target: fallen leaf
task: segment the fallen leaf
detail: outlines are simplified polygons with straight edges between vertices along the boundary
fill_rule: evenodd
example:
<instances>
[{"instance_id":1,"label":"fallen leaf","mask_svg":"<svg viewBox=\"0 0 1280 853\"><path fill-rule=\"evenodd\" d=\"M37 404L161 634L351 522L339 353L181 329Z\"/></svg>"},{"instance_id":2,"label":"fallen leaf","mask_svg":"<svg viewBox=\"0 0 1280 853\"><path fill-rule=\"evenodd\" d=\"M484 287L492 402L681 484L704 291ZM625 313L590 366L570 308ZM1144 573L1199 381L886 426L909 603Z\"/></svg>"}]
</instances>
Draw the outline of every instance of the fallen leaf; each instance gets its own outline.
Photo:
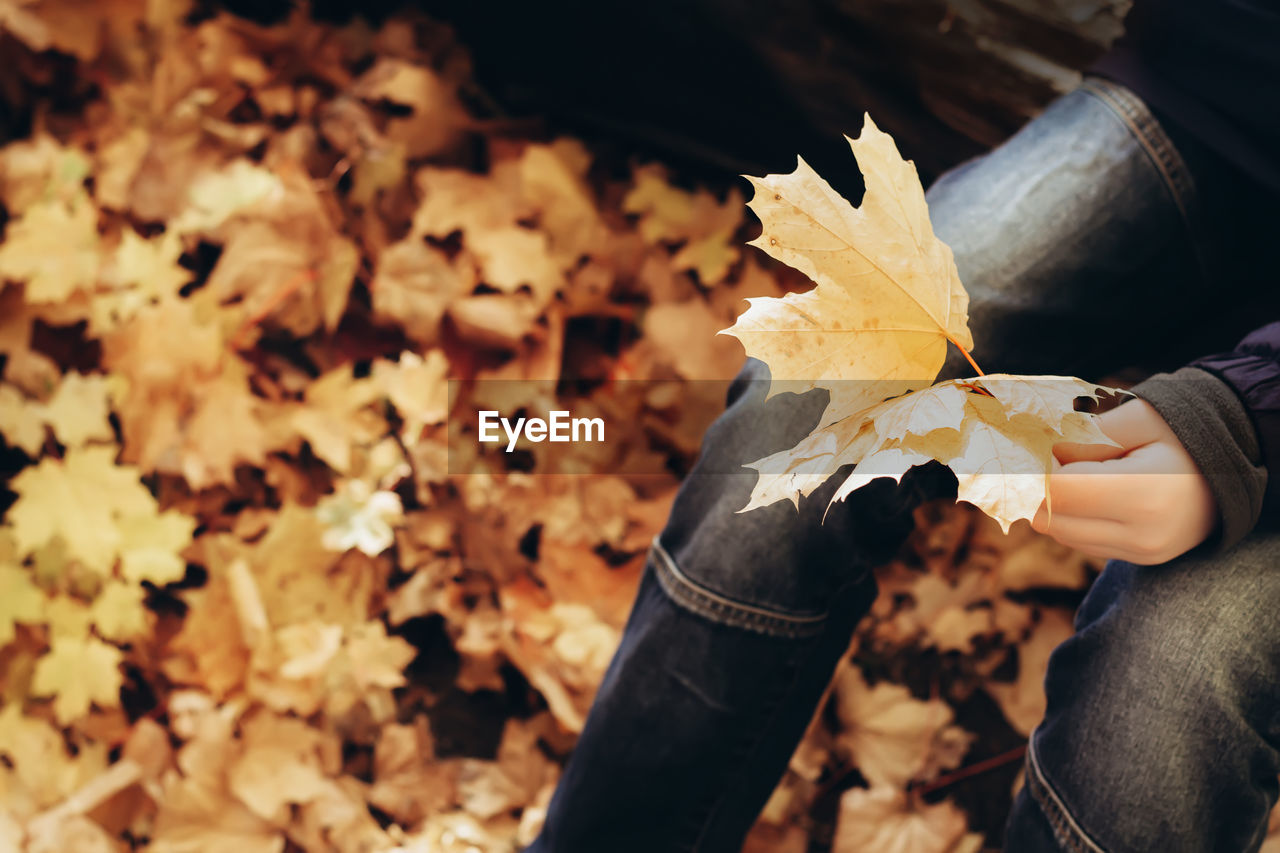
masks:
<instances>
[{"instance_id":1,"label":"fallen leaf","mask_svg":"<svg viewBox=\"0 0 1280 853\"><path fill-rule=\"evenodd\" d=\"M983 846L982 836L968 832L965 816L953 803L946 801L929 806L907 793L886 787L850 788L841 798L836 833L832 847L833 853L861 853L866 850L881 853L977 853Z\"/></svg>"},{"instance_id":2,"label":"fallen leaf","mask_svg":"<svg viewBox=\"0 0 1280 853\"><path fill-rule=\"evenodd\" d=\"M116 447L97 445L69 451L64 459L44 458L37 466L25 469L13 479L12 486L20 497L8 511L7 522L14 532L19 553L26 556L58 536L66 544L68 555L102 575L110 571L123 542L119 521L122 516L155 514L156 501L141 482L136 469L115 463Z\"/></svg>"},{"instance_id":3,"label":"fallen leaf","mask_svg":"<svg viewBox=\"0 0 1280 853\"><path fill-rule=\"evenodd\" d=\"M1042 610L1040 619L1027 639L1018 645L1018 674L1013 684L988 680L984 688L994 698L1012 727L1027 737L1043 717L1046 705L1043 682L1051 652L1074 633L1071 615L1064 610L1053 608Z\"/></svg>"},{"instance_id":4,"label":"fallen leaf","mask_svg":"<svg viewBox=\"0 0 1280 853\"><path fill-rule=\"evenodd\" d=\"M30 302L58 303L93 285L98 275L100 260L97 210L85 194L81 193L70 201L52 200L32 205L20 218L8 224L0 250L0 279L26 283L26 297Z\"/></svg>"},{"instance_id":5,"label":"fallen leaf","mask_svg":"<svg viewBox=\"0 0 1280 853\"><path fill-rule=\"evenodd\" d=\"M922 701L914 699L905 687L885 682L869 687L856 666L844 665L837 675L835 686L836 708L843 727L836 740L849 754L861 773L873 786L880 785L902 788L910 781L919 777L929 763L937 739L949 726L953 717L951 709L941 700Z\"/></svg>"},{"instance_id":6,"label":"fallen leaf","mask_svg":"<svg viewBox=\"0 0 1280 853\"><path fill-rule=\"evenodd\" d=\"M32 684L32 693L38 696L53 696L55 717L61 725L67 725L87 713L92 703L104 708L119 706L119 693L123 678L119 668L122 658L120 650L93 637L78 639L54 637L50 651L37 661Z\"/></svg>"}]
</instances>

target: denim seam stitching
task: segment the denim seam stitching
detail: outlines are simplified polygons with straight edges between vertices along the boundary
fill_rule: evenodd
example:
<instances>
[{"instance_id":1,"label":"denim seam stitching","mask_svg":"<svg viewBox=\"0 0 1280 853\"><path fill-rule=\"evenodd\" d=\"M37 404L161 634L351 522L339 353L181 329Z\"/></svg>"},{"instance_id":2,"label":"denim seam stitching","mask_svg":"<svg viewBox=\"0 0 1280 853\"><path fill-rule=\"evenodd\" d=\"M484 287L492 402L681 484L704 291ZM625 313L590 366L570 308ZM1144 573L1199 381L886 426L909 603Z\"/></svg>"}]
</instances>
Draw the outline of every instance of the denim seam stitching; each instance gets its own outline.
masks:
<instances>
[{"instance_id":1,"label":"denim seam stitching","mask_svg":"<svg viewBox=\"0 0 1280 853\"><path fill-rule=\"evenodd\" d=\"M1195 192L1184 163L1171 142L1159 127L1158 123L1141 102L1127 90L1107 81L1089 79L1082 84L1082 88L1102 101L1122 119L1147 153L1161 174L1162 180L1172 196L1186 227L1192 228L1191 201Z\"/></svg>"},{"instance_id":2,"label":"denim seam stitching","mask_svg":"<svg viewBox=\"0 0 1280 853\"><path fill-rule=\"evenodd\" d=\"M1198 212L1198 191L1193 177L1182 156L1145 103L1136 94L1119 84L1104 78L1093 77L1085 80L1080 88L1106 105L1126 124L1147 153L1161 175L1162 180L1180 214L1191 245L1191 250L1203 278L1208 281L1210 275L1209 259L1213 253L1214 246L1205 242Z\"/></svg>"},{"instance_id":3,"label":"denim seam stitching","mask_svg":"<svg viewBox=\"0 0 1280 853\"><path fill-rule=\"evenodd\" d=\"M1074 853L1106 853L1103 848L1091 839L1071 814L1045 776L1036 755L1034 731L1027 746L1027 786L1053 829L1057 840Z\"/></svg>"},{"instance_id":4,"label":"denim seam stitching","mask_svg":"<svg viewBox=\"0 0 1280 853\"><path fill-rule=\"evenodd\" d=\"M827 614L805 615L781 613L730 599L701 585L683 573L661 543L659 537L655 537L651 549L657 558L655 562L656 574L663 589L674 602L703 617L719 623L776 636L799 638L819 633L827 618Z\"/></svg>"}]
</instances>

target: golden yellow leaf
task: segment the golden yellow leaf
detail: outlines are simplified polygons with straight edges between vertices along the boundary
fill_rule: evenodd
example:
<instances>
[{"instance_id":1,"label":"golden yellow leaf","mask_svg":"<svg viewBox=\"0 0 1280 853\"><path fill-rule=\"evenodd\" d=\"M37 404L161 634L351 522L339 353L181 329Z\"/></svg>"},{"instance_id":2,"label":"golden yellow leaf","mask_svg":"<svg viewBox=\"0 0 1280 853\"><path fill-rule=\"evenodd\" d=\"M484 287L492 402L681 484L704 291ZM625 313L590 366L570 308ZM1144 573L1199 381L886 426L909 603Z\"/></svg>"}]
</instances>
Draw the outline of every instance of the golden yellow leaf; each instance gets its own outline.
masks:
<instances>
[{"instance_id":1,"label":"golden yellow leaf","mask_svg":"<svg viewBox=\"0 0 1280 853\"><path fill-rule=\"evenodd\" d=\"M9 384L0 384L0 431L5 437L7 443L21 449L29 456L33 458L38 456L45 440L45 432L41 405L27 400L22 393Z\"/></svg>"},{"instance_id":2,"label":"golden yellow leaf","mask_svg":"<svg viewBox=\"0 0 1280 853\"><path fill-rule=\"evenodd\" d=\"M1074 398L1094 396L1101 386L1068 377L1020 377L998 375L946 382L889 400L817 429L790 450L780 452L748 465L762 473L746 510L788 497L794 501L816 488L842 465L856 463L857 467L841 484L831 500L838 502L879 477L901 478L909 468L935 460L951 468L958 480L958 499L972 503L997 521L1006 533L1015 520L1032 518L1045 499L1054 444L1066 441L1115 444L1098 429L1094 416L1073 410ZM988 382L1001 393L999 399L987 387Z\"/></svg>"},{"instance_id":3,"label":"golden yellow leaf","mask_svg":"<svg viewBox=\"0 0 1280 853\"><path fill-rule=\"evenodd\" d=\"M426 716L417 716L412 725L389 724L382 727L375 747L374 782L369 792L369 801L405 825L415 824L428 814L442 812L455 802L458 765L434 761L434 744Z\"/></svg>"},{"instance_id":4,"label":"golden yellow leaf","mask_svg":"<svg viewBox=\"0 0 1280 853\"><path fill-rule=\"evenodd\" d=\"M305 803L325 794L329 783L323 762L325 754L333 755L341 749L337 743L327 742L322 733L296 718L281 717L268 712L258 712L242 723L243 752L231 762L227 776L229 789L249 810L263 819L278 824L287 823L287 805Z\"/></svg>"},{"instance_id":5,"label":"golden yellow leaf","mask_svg":"<svg viewBox=\"0 0 1280 853\"><path fill-rule=\"evenodd\" d=\"M651 243L682 244L671 259L674 269L695 271L702 284L707 286L720 283L739 256L738 248L729 242L741 223L741 197L736 189L731 190L723 203L719 202L705 189L691 192L673 186L660 167L647 166L636 170L634 186L623 200L623 211L640 214L639 229L642 236Z\"/></svg>"},{"instance_id":6,"label":"golden yellow leaf","mask_svg":"<svg viewBox=\"0 0 1280 853\"><path fill-rule=\"evenodd\" d=\"M0 710L0 755L4 755L16 772L20 784L38 807L48 807L68 796L90 775L101 769L93 760L97 757L89 751L83 751L75 759L68 754L65 740L61 732L44 719L23 715L21 703L7 703Z\"/></svg>"},{"instance_id":7,"label":"golden yellow leaf","mask_svg":"<svg viewBox=\"0 0 1280 853\"><path fill-rule=\"evenodd\" d=\"M191 541L196 521L176 510L167 510L162 513L153 513L125 516L120 519L118 525L120 531L121 573L127 580L138 582L146 580L160 586L180 580L184 577L186 562L179 554Z\"/></svg>"},{"instance_id":8,"label":"golden yellow leaf","mask_svg":"<svg viewBox=\"0 0 1280 853\"><path fill-rule=\"evenodd\" d=\"M267 202L276 200L285 192L281 180L270 171L243 159L238 159L216 171L206 172L194 181L188 191L186 207L171 226L179 234L212 232L237 215L250 211Z\"/></svg>"},{"instance_id":9,"label":"golden yellow leaf","mask_svg":"<svg viewBox=\"0 0 1280 853\"><path fill-rule=\"evenodd\" d=\"M209 580L204 587L184 592L183 599L189 609L180 631L167 648L162 667L167 677L179 684L197 685L220 699L242 684L248 664L249 652L243 639L229 580L229 572L220 564L210 565Z\"/></svg>"},{"instance_id":10,"label":"golden yellow leaf","mask_svg":"<svg viewBox=\"0 0 1280 853\"><path fill-rule=\"evenodd\" d=\"M65 147L46 134L40 134L32 139L15 142L0 149L0 195L11 216L23 213L35 202L52 199L69 200L78 195L90 170L89 162L83 152L73 147Z\"/></svg>"},{"instance_id":11,"label":"golden yellow leaf","mask_svg":"<svg viewBox=\"0 0 1280 853\"><path fill-rule=\"evenodd\" d=\"M213 780L179 776L175 774L166 781L156 818L152 840L147 849L156 853L281 853L285 848L285 838L280 830L251 811Z\"/></svg>"},{"instance_id":12,"label":"golden yellow leaf","mask_svg":"<svg viewBox=\"0 0 1280 853\"><path fill-rule=\"evenodd\" d=\"M798 506L800 497L806 496L825 482L843 465L858 463L874 445L877 437L872 422L866 422L856 430L830 427L816 430L791 449L768 456L744 466L758 471L759 475L748 504L741 511L768 505L783 499L788 499ZM836 427L848 424L841 421Z\"/></svg>"},{"instance_id":13,"label":"golden yellow leaf","mask_svg":"<svg viewBox=\"0 0 1280 853\"><path fill-rule=\"evenodd\" d=\"M411 235L414 239L426 236L443 238L455 231L469 233L514 225L524 212L514 188L484 177L460 170L426 167L415 173L415 182L422 199L414 214Z\"/></svg>"},{"instance_id":14,"label":"golden yellow leaf","mask_svg":"<svg viewBox=\"0 0 1280 853\"><path fill-rule=\"evenodd\" d=\"M539 306L546 304L564 283L563 271L551 252L547 237L540 232L516 226L470 231L465 233L464 242L478 260L481 278L484 283L511 294L524 285L530 288Z\"/></svg>"},{"instance_id":15,"label":"golden yellow leaf","mask_svg":"<svg viewBox=\"0 0 1280 853\"><path fill-rule=\"evenodd\" d=\"M167 298L176 298L181 289L191 278L191 273L177 263L182 251L182 244L176 233L171 231L151 239L143 238L131 229L125 229L120 242L113 251L103 271L101 284L107 289L95 293L90 311L90 330L95 335L102 335L113 330L136 315L141 308Z\"/></svg>"},{"instance_id":16,"label":"golden yellow leaf","mask_svg":"<svg viewBox=\"0 0 1280 853\"><path fill-rule=\"evenodd\" d=\"M86 194L80 193L68 202L53 200L35 204L7 227L0 249L0 285L6 280L27 283L26 297L29 302L48 303L61 302L80 290L91 287L97 279L100 261L97 211Z\"/></svg>"},{"instance_id":17,"label":"golden yellow leaf","mask_svg":"<svg viewBox=\"0 0 1280 853\"><path fill-rule=\"evenodd\" d=\"M107 445L97 445L69 450L64 460L45 458L36 466L24 469L12 480L12 488L20 495L8 512L8 523L13 529L19 551L24 557L57 536L65 542L68 555L80 561L85 567L102 574L109 573L123 540L118 520L123 516L155 514L157 506L153 497L140 481L135 467L115 464L116 447Z\"/></svg>"},{"instance_id":18,"label":"golden yellow leaf","mask_svg":"<svg viewBox=\"0 0 1280 853\"><path fill-rule=\"evenodd\" d=\"M88 638L93 621L93 613L89 605L80 599L69 595L59 595L46 601L45 614L50 636L81 642Z\"/></svg>"},{"instance_id":19,"label":"golden yellow leaf","mask_svg":"<svg viewBox=\"0 0 1280 853\"><path fill-rule=\"evenodd\" d=\"M435 343L438 337L440 324L450 304L473 289L477 282L474 271L449 259L443 252L428 245L421 238L405 240L391 245L378 255L376 274L370 287L375 314L381 319L395 321L414 340L428 344Z\"/></svg>"},{"instance_id":20,"label":"golden yellow leaf","mask_svg":"<svg viewBox=\"0 0 1280 853\"><path fill-rule=\"evenodd\" d=\"M52 429L59 442L68 448L79 447L91 441L114 441L115 436L108 420L109 410L109 379L101 375L84 375L72 372L65 375L51 398L44 405L41 413L44 420Z\"/></svg>"},{"instance_id":21,"label":"golden yellow leaf","mask_svg":"<svg viewBox=\"0 0 1280 853\"><path fill-rule=\"evenodd\" d=\"M591 156L576 140L560 139L549 145L529 145L522 154L519 163L521 197L538 212L539 224L547 234L552 251L567 269L583 255L599 253L608 233L598 211L593 194L586 180L586 173L591 164Z\"/></svg>"},{"instance_id":22,"label":"golden yellow leaf","mask_svg":"<svg viewBox=\"0 0 1280 853\"><path fill-rule=\"evenodd\" d=\"M987 375L930 386L943 363L948 342L967 352L973 345L967 326L967 298L948 247L934 236L915 167L901 159L891 139L867 117L861 138L849 141L865 178L866 191L860 208L854 209L801 160L794 174L751 179L757 191L750 204L762 220L763 232L752 244L810 276L816 287L804 293L754 299L728 333L741 339L749 354L767 361L772 377L770 393L825 388L831 397L817 428L794 447L749 464L760 475L746 510L787 498L795 502L818 487L842 465L858 465L833 495L838 501L881 476L899 480L912 467L935 460L952 468L958 479L958 498L976 505L1007 529L1017 519L1030 519L1045 500L1054 444L1065 441L1111 444L1091 415L1073 411L1078 397L1096 397L1104 387L1072 377Z\"/></svg>"},{"instance_id":23,"label":"golden yellow leaf","mask_svg":"<svg viewBox=\"0 0 1280 853\"><path fill-rule=\"evenodd\" d=\"M849 141L864 175L866 190L861 207L855 209L800 159L794 173L751 180L757 191L749 204L762 221L763 232L752 244L807 275L816 285L813 290L780 298L757 298L726 333L740 338L749 354L769 363L775 390L826 387L833 397L822 422L828 423L880 402L886 396L931 384L944 362L948 340L968 352L973 343L966 324L968 297L959 280L950 249L933 235L923 193L913 165L901 159L891 139L867 117L861 138Z\"/></svg>"},{"instance_id":24,"label":"golden yellow leaf","mask_svg":"<svg viewBox=\"0 0 1280 853\"><path fill-rule=\"evenodd\" d=\"M411 446L416 443L425 427L442 423L448 415L449 405L448 362L442 350L432 348L424 357L409 351L402 352L397 362L381 359L375 362L372 369L372 378L389 400L404 423L401 435L405 444Z\"/></svg>"},{"instance_id":25,"label":"golden yellow leaf","mask_svg":"<svg viewBox=\"0 0 1280 853\"><path fill-rule=\"evenodd\" d=\"M386 421L370 406L381 394L377 383L368 379L357 379L349 366L333 370L309 384L304 405L292 407L288 424L309 443L314 453L339 473L349 473L352 465L352 446L371 444L386 431Z\"/></svg>"},{"instance_id":26,"label":"golden yellow leaf","mask_svg":"<svg viewBox=\"0 0 1280 853\"><path fill-rule=\"evenodd\" d=\"M14 626L18 623L34 624L43 620L45 613L45 597L42 591L32 582L29 571L19 566L0 562L0 649L13 641L15 636Z\"/></svg>"},{"instance_id":27,"label":"golden yellow leaf","mask_svg":"<svg viewBox=\"0 0 1280 853\"><path fill-rule=\"evenodd\" d=\"M251 393L247 369L240 360L228 357L223 364L223 369L208 381L188 390L193 396L194 410L182 425L186 429L181 441L180 463L174 466L160 465L161 469L181 474L193 488L202 488L213 484L234 482L236 466L243 464L264 465L271 437L261 400Z\"/></svg>"},{"instance_id":28,"label":"golden yellow leaf","mask_svg":"<svg viewBox=\"0 0 1280 853\"><path fill-rule=\"evenodd\" d=\"M394 116L387 122L387 137L404 147L407 156L413 159L429 156L448 148L458 134L469 122L457 100L455 90L432 70L384 55L356 82L355 89L359 96L371 99L383 99L410 108L409 116Z\"/></svg>"},{"instance_id":29,"label":"golden yellow leaf","mask_svg":"<svg viewBox=\"0 0 1280 853\"><path fill-rule=\"evenodd\" d=\"M119 668L122 658L120 650L94 637L88 637L82 640L54 637L51 650L37 661L31 691L38 696L54 696L54 715L60 724L67 725L87 713L92 703L103 708L118 707L122 675Z\"/></svg>"},{"instance_id":30,"label":"golden yellow leaf","mask_svg":"<svg viewBox=\"0 0 1280 853\"><path fill-rule=\"evenodd\" d=\"M99 633L106 639L118 642L124 642L145 635L150 628L149 612L144 605L145 592L140 585L110 580L94 600L91 608L93 621Z\"/></svg>"}]
</instances>

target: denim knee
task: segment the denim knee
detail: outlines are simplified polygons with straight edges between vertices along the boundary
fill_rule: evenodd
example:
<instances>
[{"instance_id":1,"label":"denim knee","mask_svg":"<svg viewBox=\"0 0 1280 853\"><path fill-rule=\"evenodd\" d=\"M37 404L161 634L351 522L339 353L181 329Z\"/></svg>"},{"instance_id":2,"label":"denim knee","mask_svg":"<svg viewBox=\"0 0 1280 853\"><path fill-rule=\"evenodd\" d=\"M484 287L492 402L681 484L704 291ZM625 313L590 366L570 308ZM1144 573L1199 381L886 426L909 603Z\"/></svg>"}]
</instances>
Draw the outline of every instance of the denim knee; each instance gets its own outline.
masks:
<instances>
[{"instance_id":1,"label":"denim knee","mask_svg":"<svg viewBox=\"0 0 1280 853\"><path fill-rule=\"evenodd\" d=\"M1028 757L1028 789L1066 850L1255 850L1265 832L1280 766L1280 597L1280 536L1253 536L1227 554L1186 556L1164 566L1145 567L1111 562L1079 610L1076 634L1052 655L1046 683L1049 710L1034 735Z\"/></svg>"},{"instance_id":2,"label":"denim knee","mask_svg":"<svg viewBox=\"0 0 1280 853\"><path fill-rule=\"evenodd\" d=\"M750 358L730 390L728 407L706 433L698 463L682 485L665 528L658 538L656 571L669 595L707 618L754 629L804 634L818 631L832 597L847 587L865 582L873 566L891 556L911 528L911 508L922 498L921 482L939 480L938 473L908 475L902 488L889 480L878 481L828 510L828 503L839 482L837 475L795 506L787 500L744 513L758 474L744 465L793 446L816 426L828 400L825 390L769 395L769 372L763 363Z\"/></svg>"}]
</instances>

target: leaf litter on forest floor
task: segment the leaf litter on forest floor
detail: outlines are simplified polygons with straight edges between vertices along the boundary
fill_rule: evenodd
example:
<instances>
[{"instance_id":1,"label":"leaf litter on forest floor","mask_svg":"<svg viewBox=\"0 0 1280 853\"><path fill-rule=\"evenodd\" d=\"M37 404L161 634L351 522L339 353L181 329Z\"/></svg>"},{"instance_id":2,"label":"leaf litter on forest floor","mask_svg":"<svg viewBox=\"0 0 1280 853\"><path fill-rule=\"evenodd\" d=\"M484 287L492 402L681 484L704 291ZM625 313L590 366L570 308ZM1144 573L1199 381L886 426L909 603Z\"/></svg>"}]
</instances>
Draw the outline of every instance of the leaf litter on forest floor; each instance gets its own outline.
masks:
<instances>
[{"instance_id":1,"label":"leaf litter on forest floor","mask_svg":"<svg viewBox=\"0 0 1280 853\"><path fill-rule=\"evenodd\" d=\"M742 198L679 185L658 165L637 165L627 179L574 139L523 139L506 122L465 110L470 64L445 27L414 17L337 27L297 13L269 28L224 14L191 18L186 2L0 2L11 76L15 108L34 117L33 135L0 148L0 193L8 218L0 250L0 423L9 492L0 539L0 847L38 851L404 851L509 853L532 840L621 629L652 539L669 512L676 471L688 470L706 424L690 404L696 380L732 375L732 343L708 333L732 320L744 298L778 297L802 284L788 269L741 251ZM929 779L957 762L971 740L945 710L989 684L1013 721L1033 707L1043 617L1008 590L1086 583L1086 566L987 526L958 506L921 516L909 551L880 573L884 593L860 628L854 658L867 707L819 716L761 818L757 849L799 851L824 833L810 815L856 753L885 781ZM492 401L479 380L534 380L514 405L546 406L559 379L599 381L587 402L628 427L615 459L532 447L524 470L490 458L459 476L445 422ZM898 166L876 195L922 253L904 272L890 256L876 258L932 307L912 313L925 375L948 336L964 344L962 290L926 278L947 265L945 247L928 242L921 205L891 206ZM839 809L842 837L925 853L968 842L961 811L876 789ZM948 664L939 689L921 690L907 666L941 652ZM1028 648L1015 679L997 670L1016 644ZM565 462L583 475L535 476Z\"/></svg>"}]
</instances>

